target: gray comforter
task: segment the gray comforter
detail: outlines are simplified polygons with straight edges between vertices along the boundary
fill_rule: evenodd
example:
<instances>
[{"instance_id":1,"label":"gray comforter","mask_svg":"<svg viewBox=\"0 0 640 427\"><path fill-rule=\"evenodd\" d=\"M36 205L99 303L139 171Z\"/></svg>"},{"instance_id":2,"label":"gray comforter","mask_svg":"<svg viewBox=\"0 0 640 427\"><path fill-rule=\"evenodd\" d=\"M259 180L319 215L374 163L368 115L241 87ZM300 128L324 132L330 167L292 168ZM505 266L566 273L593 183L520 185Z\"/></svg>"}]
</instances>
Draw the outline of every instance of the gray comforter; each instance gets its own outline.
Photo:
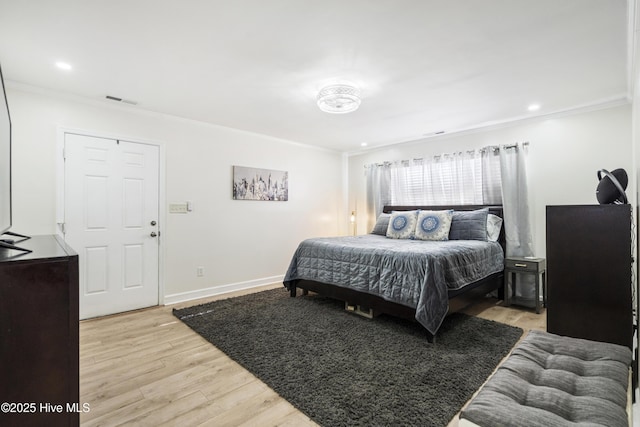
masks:
<instances>
[{"instance_id":1,"label":"gray comforter","mask_svg":"<svg viewBox=\"0 0 640 427\"><path fill-rule=\"evenodd\" d=\"M382 236L370 234L358 236L307 239L300 244L294 255L284 279L286 288L295 280L306 279L348 288L377 295L387 300L402 304L416 309L416 320L434 335L438 329L448 310L448 291L457 289L503 270L504 260L502 248L498 243L469 240L431 241L392 239Z\"/></svg>"}]
</instances>

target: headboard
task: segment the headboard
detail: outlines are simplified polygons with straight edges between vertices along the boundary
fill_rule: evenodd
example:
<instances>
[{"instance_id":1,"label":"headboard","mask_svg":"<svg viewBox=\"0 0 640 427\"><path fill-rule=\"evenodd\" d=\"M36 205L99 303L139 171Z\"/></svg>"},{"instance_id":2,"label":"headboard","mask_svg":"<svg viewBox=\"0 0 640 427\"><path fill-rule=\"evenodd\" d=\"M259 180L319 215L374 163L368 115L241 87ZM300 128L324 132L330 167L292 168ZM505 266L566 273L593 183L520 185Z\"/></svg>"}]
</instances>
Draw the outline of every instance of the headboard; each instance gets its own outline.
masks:
<instances>
[{"instance_id":1,"label":"headboard","mask_svg":"<svg viewBox=\"0 0 640 427\"><path fill-rule=\"evenodd\" d=\"M382 208L384 213L390 213L394 211L423 210L448 210L467 211L485 208L489 208L489 213L496 215L503 219L503 223L498 240L503 249L504 253L506 253L506 239L504 221L503 205L445 205L429 206L391 205L386 205Z\"/></svg>"}]
</instances>

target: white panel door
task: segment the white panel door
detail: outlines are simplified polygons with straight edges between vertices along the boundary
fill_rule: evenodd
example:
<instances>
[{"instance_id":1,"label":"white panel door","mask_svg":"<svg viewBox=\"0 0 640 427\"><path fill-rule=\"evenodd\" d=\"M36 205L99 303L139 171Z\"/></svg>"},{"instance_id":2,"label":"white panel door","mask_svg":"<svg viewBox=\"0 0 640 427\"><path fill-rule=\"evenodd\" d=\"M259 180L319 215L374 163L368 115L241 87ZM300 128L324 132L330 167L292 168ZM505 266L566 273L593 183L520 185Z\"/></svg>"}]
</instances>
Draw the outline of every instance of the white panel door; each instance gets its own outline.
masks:
<instances>
[{"instance_id":1,"label":"white panel door","mask_svg":"<svg viewBox=\"0 0 640 427\"><path fill-rule=\"evenodd\" d=\"M157 305L159 301L158 262L159 167L159 146L72 134L65 134L65 240L79 254L80 282L80 318L84 319Z\"/></svg>"}]
</instances>

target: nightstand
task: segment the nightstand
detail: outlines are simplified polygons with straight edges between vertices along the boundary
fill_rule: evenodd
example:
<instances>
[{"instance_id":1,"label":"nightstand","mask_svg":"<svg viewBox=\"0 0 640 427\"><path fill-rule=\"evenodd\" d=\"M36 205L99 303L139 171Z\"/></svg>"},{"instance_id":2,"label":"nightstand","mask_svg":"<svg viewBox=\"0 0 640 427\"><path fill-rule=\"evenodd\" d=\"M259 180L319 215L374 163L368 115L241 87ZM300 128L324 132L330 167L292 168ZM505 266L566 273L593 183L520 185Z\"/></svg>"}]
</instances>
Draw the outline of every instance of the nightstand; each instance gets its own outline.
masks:
<instances>
[{"instance_id":1,"label":"nightstand","mask_svg":"<svg viewBox=\"0 0 640 427\"><path fill-rule=\"evenodd\" d=\"M514 297L516 286L516 278L517 274L521 275L526 274L535 275L535 305L536 313L539 314L541 310L541 304L546 306L546 260L542 258L516 257L505 257L504 284L504 305L509 306L513 303L518 304L518 298ZM512 288L512 292L509 292L509 279L511 279ZM542 288L543 297L542 304L540 300L540 292Z\"/></svg>"}]
</instances>

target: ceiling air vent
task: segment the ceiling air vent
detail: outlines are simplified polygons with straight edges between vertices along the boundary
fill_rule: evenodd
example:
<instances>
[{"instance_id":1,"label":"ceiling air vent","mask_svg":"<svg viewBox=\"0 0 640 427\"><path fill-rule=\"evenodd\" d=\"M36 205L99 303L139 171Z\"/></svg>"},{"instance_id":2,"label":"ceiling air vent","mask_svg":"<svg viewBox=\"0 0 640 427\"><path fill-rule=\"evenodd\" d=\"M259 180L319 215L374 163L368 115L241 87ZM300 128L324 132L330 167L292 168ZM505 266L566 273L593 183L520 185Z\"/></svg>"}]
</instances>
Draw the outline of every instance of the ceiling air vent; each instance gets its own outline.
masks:
<instances>
[{"instance_id":1,"label":"ceiling air vent","mask_svg":"<svg viewBox=\"0 0 640 427\"><path fill-rule=\"evenodd\" d=\"M132 105L137 105L137 102L135 101L123 99L121 98L108 95L106 95L106 99L118 102L126 103Z\"/></svg>"}]
</instances>

